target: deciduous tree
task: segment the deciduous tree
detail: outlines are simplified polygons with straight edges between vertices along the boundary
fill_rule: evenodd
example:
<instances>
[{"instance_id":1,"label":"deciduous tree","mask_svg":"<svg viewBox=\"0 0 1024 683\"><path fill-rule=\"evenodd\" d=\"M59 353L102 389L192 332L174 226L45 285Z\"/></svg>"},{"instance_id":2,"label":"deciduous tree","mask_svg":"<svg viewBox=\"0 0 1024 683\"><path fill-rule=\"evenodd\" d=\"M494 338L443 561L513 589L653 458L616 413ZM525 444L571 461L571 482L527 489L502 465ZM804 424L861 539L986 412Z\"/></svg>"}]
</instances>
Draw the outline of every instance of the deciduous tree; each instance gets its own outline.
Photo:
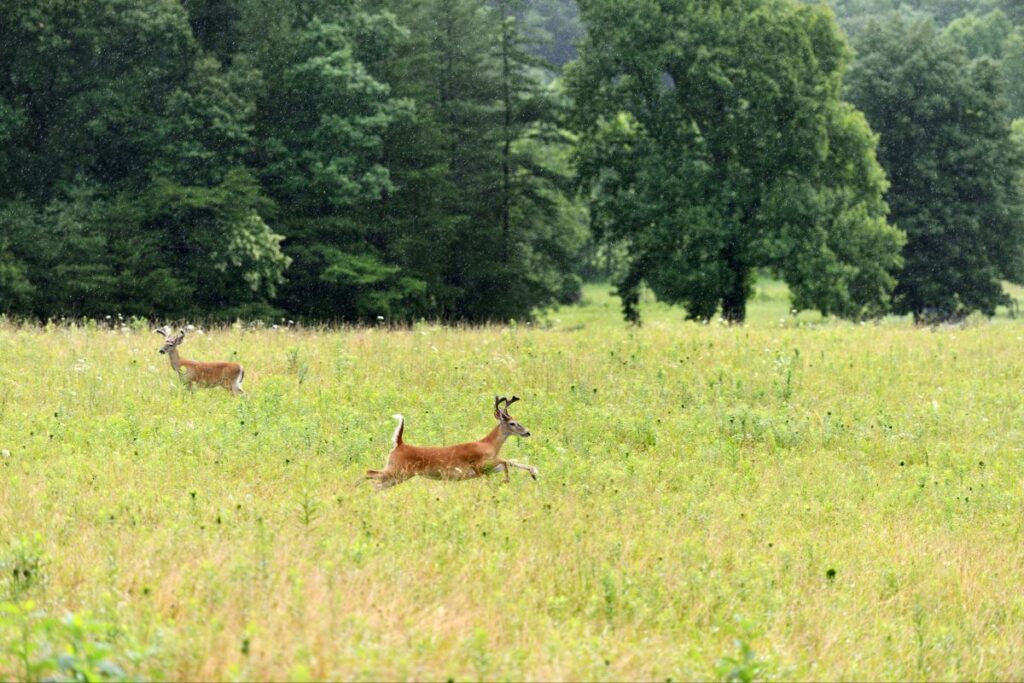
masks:
<instances>
[{"instance_id":1,"label":"deciduous tree","mask_svg":"<svg viewBox=\"0 0 1024 683\"><path fill-rule=\"evenodd\" d=\"M984 57L969 63L963 51L939 32L930 21L912 22L897 18L869 26L857 42L858 58L848 78L848 97L863 110L871 126L880 136L879 159L893 182L888 195L894 221L907 233L905 264L896 293L897 310L922 318L952 319L977 310L989 315L1007 299L1000 280L1020 281L1024 275L1021 264L1024 247L1024 216L1018 179L1022 163L1021 150L1011 137L999 66Z\"/></svg>"},{"instance_id":2,"label":"deciduous tree","mask_svg":"<svg viewBox=\"0 0 1024 683\"><path fill-rule=\"evenodd\" d=\"M796 304L854 318L884 311L899 262L900 233L885 221L884 178L874 158L874 139L860 115L839 101L841 78L850 54L829 9L782 0L703 1L691 0L584 0L579 4L588 32L579 60L568 67L567 78L576 106L573 120L581 136L578 157L579 176L590 194L596 231L628 244L632 264L619 286L627 318L635 319L639 286L646 282L661 300L684 305L691 318L708 319L719 309L728 321L743 321L755 269L770 266L797 290Z\"/></svg>"}]
</instances>

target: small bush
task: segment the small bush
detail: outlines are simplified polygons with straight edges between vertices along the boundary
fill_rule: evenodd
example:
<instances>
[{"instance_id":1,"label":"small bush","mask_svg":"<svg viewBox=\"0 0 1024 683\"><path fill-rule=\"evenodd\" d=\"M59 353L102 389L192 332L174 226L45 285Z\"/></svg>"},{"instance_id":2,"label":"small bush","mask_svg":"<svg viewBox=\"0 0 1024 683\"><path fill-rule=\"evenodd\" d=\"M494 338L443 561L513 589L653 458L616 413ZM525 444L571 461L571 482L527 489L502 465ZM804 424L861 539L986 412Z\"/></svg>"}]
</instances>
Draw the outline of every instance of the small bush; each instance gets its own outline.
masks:
<instances>
[{"instance_id":1,"label":"small bush","mask_svg":"<svg viewBox=\"0 0 1024 683\"><path fill-rule=\"evenodd\" d=\"M79 614L69 613L59 618L48 615L31 601L0 603L0 678L13 676L25 681L118 681L134 678L129 672L143 657L114 626L85 613Z\"/></svg>"}]
</instances>

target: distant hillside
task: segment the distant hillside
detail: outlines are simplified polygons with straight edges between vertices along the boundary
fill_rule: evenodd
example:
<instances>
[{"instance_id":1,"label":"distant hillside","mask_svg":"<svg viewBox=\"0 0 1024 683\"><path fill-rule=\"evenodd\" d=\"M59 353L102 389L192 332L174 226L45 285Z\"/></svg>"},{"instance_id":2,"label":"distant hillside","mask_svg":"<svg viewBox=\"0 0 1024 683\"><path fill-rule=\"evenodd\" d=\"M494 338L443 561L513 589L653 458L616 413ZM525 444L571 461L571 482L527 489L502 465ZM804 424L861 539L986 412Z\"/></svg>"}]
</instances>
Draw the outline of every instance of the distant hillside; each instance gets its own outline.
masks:
<instances>
[{"instance_id":1,"label":"distant hillside","mask_svg":"<svg viewBox=\"0 0 1024 683\"><path fill-rule=\"evenodd\" d=\"M882 20L886 14L896 11L906 14L928 16L934 19L940 26L944 26L954 20L972 13L980 15L999 9L1008 15L1016 25L1024 24L1024 5L1017 0L827 0L834 9L841 25L851 35L858 33L873 18Z\"/></svg>"},{"instance_id":2,"label":"distant hillside","mask_svg":"<svg viewBox=\"0 0 1024 683\"><path fill-rule=\"evenodd\" d=\"M1019 0L826 0L834 10L841 25L849 35L857 35L871 19L884 20L885 15L895 12L933 18L941 27L961 17L971 14L982 15L999 8L1017 25L1024 25L1024 3ZM535 40L534 53L550 62L557 70L576 57L576 42L584 32L575 0L521 0L516 11L518 18ZM492 4L497 4L498 0L492 0Z\"/></svg>"}]
</instances>

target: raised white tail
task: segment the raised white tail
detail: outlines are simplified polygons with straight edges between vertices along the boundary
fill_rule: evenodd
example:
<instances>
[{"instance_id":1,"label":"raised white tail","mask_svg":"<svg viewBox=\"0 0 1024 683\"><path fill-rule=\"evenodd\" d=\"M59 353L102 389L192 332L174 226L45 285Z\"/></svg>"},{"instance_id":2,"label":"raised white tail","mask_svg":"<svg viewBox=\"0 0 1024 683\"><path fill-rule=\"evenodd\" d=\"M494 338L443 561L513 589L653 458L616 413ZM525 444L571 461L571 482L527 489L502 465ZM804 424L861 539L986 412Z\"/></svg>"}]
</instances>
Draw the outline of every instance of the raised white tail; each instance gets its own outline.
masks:
<instances>
[{"instance_id":1,"label":"raised white tail","mask_svg":"<svg viewBox=\"0 0 1024 683\"><path fill-rule=\"evenodd\" d=\"M396 414L391 417L397 420L398 424L393 435L392 440L393 449L402 444L402 437L404 429L404 416L401 414Z\"/></svg>"}]
</instances>

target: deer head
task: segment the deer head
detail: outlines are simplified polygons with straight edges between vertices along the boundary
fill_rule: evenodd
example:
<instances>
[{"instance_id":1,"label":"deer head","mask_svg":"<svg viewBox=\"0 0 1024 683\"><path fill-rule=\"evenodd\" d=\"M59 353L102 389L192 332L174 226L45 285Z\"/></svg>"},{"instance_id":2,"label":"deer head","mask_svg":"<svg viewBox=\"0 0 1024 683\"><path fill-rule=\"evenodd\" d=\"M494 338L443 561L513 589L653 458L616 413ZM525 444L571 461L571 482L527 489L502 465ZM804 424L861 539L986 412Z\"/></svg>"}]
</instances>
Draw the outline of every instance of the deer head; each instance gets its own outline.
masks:
<instances>
[{"instance_id":1,"label":"deer head","mask_svg":"<svg viewBox=\"0 0 1024 683\"><path fill-rule=\"evenodd\" d=\"M172 335L170 329L165 326L164 327L153 330L155 333L160 334L165 337L165 344L159 349L159 353L164 354L175 348L182 343L185 337L185 331L181 330L176 337Z\"/></svg>"},{"instance_id":2,"label":"deer head","mask_svg":"<svg viewBox=\"0 0 1024 683\"><path fill-rule=\"evenodd\" d=\"M510 398L495 396L494 411L494 416L498 420L503 433L525 437L530 437L530 432L524 426L516 421L508 412L508 407L513 403L521 399L514 395ZM500 405L504 403L503 407Z\"/></svg>"}]
</instances>

